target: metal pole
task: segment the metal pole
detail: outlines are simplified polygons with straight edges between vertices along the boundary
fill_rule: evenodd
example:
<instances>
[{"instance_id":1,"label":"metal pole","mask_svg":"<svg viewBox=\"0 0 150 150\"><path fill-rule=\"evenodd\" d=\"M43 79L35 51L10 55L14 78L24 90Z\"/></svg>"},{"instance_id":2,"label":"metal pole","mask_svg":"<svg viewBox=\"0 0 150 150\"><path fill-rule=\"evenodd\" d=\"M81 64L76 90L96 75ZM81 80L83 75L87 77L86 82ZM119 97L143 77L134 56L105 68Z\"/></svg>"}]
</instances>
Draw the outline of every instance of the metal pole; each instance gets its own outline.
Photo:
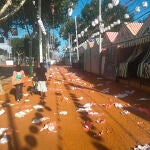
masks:
<instances>
[{"instance_id":1,"label":"metal pole","mask_svg":"<svg viewBox=\"0 0 150 150\"><path fill-rule=\"evenodd\" d=\"M29 72L31 78L33 76L33 72L32 61L32 39L30 39L29 44Z\"/></svg>"},{"instance_id":2,"label":"metal pole","mask_svg":"<svg viewBox=\"0 0 150 150\"><path fill-rule=\"evenodd\" d=\"M79 56L78 43L78 37L77 28L77 24L76 15L75 18L75 23L76 35L76 43L77 55L77 61L79 61Z\"/></svg>"},{"instance_id":3,"label":"metal pole","mask_svg":"<svg viewBox=\"0 0 150 150\"><path fill-rule=\"evenodd\" d=\"M101 56L100 58L101 55L100 55L102 51L102 45L101 32L102 21L101 8L101 0L99 0L99 76L101 73L101 60L100 62L101 58L100 60Z\"/></svg>"},{"instance_id":4,"label":"metal pole","mask_svg":"<svg viewBox=\"0 0 150 150\"><path fill-rule=\"evenodd\" d=\"M101 23L102 19L101 10L101 0L99 0L99 55L101 53L102 49L102 45L101 32Z\"/></svg>"},{"instance_id":5,"label":"metal pole","mask_svg":"<svg viewBox=\"0 0 150 150\"><path fill-rule=\"evenodd\" d=\"M71 51L71 40L70 36L71 36L69 32L69 65L73 65L72 64Z\"/></svg>"},{"instance_id":6,"label":"metal pole","mask_svg":"<svg viewBox=\"0 0 150 150\"><path fill-rule=\"evenodd\" d=\"M43 62L43 58L42 45L42 32L40 26L39 28L39 59L40 63ZM38 0L38 14L41 19L41 0Z\"/></svg>"}]
</instances>

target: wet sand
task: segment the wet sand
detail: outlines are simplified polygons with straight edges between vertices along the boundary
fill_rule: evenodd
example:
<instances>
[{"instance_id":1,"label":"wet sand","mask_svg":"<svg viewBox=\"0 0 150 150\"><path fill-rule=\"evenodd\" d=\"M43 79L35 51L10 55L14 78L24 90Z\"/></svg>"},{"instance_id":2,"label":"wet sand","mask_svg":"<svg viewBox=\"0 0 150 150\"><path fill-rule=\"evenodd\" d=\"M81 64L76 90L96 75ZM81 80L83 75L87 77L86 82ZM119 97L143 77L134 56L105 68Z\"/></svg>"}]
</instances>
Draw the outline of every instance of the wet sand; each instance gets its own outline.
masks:
<instances>
[{"instance_id":1,"label":"wet sand","mask_svg":"<svg viewBox=\"0 0 150 150\"><path fill-rule=\"evenodd\" d=\"M40 96L37 94L30 94L29 89L33 86L31 79L26 82L24 88L24 94L29 94L28 96L24 96L20 102L16 102L14 96L14 88L11 84L11 80L9 77L4 85L5 95L0 95L0 112L3 108L4 114L0 115L0 128L8 128L7 131L0 135L0 139L5 133L7 136L8 142L4 144L0 144L0 150L130 150L140 144L150 144L150 98L150 94L128 86L123 84L117 83L113 81L104 79L92 74L79 71L70 67L58 66L51 66L48 84L48 91L46 95L46 104L40 104ZM37 124L36 123L32 123L33 119L39 119L45 117L48 119ZM21 111L25 112L24 117L16 117L15 114ZM43 106L41 109L36 109L32 107L37 105ZM148 100L138 100L141 98L147 98Z\"/></svg>"}]
</instances>

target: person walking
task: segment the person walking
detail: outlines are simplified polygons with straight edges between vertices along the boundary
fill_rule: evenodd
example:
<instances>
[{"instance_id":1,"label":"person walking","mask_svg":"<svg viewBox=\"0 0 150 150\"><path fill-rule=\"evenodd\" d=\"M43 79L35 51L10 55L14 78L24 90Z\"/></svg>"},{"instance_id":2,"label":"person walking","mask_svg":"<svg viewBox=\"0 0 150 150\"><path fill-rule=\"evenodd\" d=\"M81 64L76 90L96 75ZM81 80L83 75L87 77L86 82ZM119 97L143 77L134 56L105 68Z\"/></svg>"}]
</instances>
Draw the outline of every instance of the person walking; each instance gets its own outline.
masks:
<instances>
[{"instance_id":1,"label":"person walking","mask_svg":"<svg viewBox=\"0 0 150 150\"><path fill-rule=\"evenodd\" d=\"M45 65L45 63L40 63L40 67L37 68L35 72L36 76L38 80L37 90L40 92L41 100L42 103L45 103L46 102L45 98L46 96L47 88L46 83L47 79L46 75L47 71Z\"/></svg>"},{"instance_id":2,"label":"person walking","mask_svg":"<svg viewBox=\"0 0 150 150\"><path fill-rule=\"evenodd\" d=\"M22 99L23 93L23 84L25 80L25 74L23 70L22 70L20 65L17 65L14 70L13 72L12 81L12 85L16 86L15 87L15 97L16 101L20 101Z\"/></svg>"}]
</instances>

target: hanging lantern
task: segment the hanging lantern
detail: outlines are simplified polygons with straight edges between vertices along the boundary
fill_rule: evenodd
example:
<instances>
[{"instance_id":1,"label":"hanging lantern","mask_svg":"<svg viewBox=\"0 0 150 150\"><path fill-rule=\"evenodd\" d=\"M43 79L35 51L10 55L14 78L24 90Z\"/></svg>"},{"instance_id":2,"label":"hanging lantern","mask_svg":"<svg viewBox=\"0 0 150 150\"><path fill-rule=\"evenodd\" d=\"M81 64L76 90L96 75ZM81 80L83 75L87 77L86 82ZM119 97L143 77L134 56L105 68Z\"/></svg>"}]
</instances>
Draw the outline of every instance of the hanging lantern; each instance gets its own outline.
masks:
<instances>
[{"instance_id":1,"label":"hanging lantern","mask_svg":"<svg viewBox=\"0 0 150 150\"><path fill-rule=\"evenodd\" d=\"M129 19L129 14L125 14L124 17L125 19Z\"/></svg>"},{"instance_id":2,"label":"hanging lantern","mask_svg":"<svg viewBox=\"0 0 150 150\"><path fill-rule=\"evenodd\" d=\"M81 38L81 34L78 34L78 37Z\"/></svg>"},{"instance_id":3,"label":"hanging lantern","mask_svg":"<svg viewBox=\"0 0 150 150\"><path fill-rule=\"evenodd\" d=\"M77 42L76 38L75 40L74 38L74 42Z\"/></svg>"},{"instance_id":4,"label":"hanging lantern","mask_svg":"<svg viewBox=\"0 0 150 150\"><path fill-rule=\"evenodd\" d=\"M108 29L108 27L105 27L105 31L109 30Z\"/></svg>"},{"instance_id":5,"label":"hanging lantern","mask_svg":"<svg viewBox=\"0 0 150 150\"><path fill-rule=\"evenodd\" d=\"M32 2L35 7L35 0L32 1Z\"/></svg>"},{"instance_id":6,"label":"hanging lantern","mask_svg":"<svg viewBox=\"0 0 150 150\"><path fill-rule=\"evenodd\" d=\"M111 9L113 8L113 4L112 3L108 3L108 8Z\"/></svg>"},{"instance_id":7,"label":"hanging lantern","mask_svg":"<svg viewBox=\"0 0 150 150\"><path fill-rule=\"evenodd\" d=\"M84 31L81 31L81 36L84 36Z\"/></svg>"},{"instance_id":8,"label":"hanging lantern","mask_svg":"<svg viewBox=\"0 0 150 150\"><path fill-rule=\"evenodd\" d=\"M145 8L149 7L148 6L148 2L147 1L143 1L142 3L142 7Z\"/></svg>"},{"instance_id":9,"label":"hanging lantern","mask_svg":"<svg viewBox=\"0 0 150 150\"><path fill-rule=\"evenodd\" d=\"M110 26L106 27L109 29L107 30L111 30L111 27Z\"/></svg>"},{"instance_id":10,"label":"hanging lantern","mask_svg":"<svg viewBox=\"0 0 150 150\"><path fill-rule=\"evenodd\" d=\"M117 22L118 26L121 22L120 19L118 19Z\"/></svg>"},{"instance_id":11,"label":"hanging lantern","mask_svg":"<svg viewBox=\"0 0 150 150\"><path fill-rule=\"evenodd\" d=\"M85 27L84 32L87 32L88 30L88 28L86 28Z\"/></svg>"},{"instance_id":12,"label":"hanging lantern","mask_svg":"<svg viewBox=\"0 0 150 150\"><path fill-rule=\"evenodd\" d=\"M70 8L68 10L68 16L71 17L73 10L74 9Z\"/></svg>"},{"instance_id":13,"label":"hanging lantern","mask_svg":"<svg viewBox=\"0 0 150 150\"><path fill-rule=\"evenodd\" d=\"M114 26L113 22L110 26L113 28Z\"/></svg>"},{"instance_id":14,"label":"hanging lantern","mask_svg":"<svg viewBox=\"0 0 150 150\"><path fill-rule=\"evenodd\" d=\"M138 5L135 9L136 12L140 12L140 7Z\"/></svg>"},{"instance_id":15,"label":"hanging lantern","mask_svg":"<svg viewBox=\"0 0 150 150\"><path fill-rule=\"evenodd\" d=\"M95 19L94 21L96 26L99 22L98 19Z\"/></svg>"},{"instance_id":16,"label":"hanging lantern","mask_svg":"<svg viewBox=\"0 0 150 150\"><path fill-rule=\"evenodd\" d=\"M112 0L112 2L113 6L117 6L119 4L119 0Z\"/></svg>"},{"instance_id":17,"label":"hanging lantern","mask_svg":"<svg viewBox=\"0 0 150 150\"><path fill-rule=\"evenodd\" d=\"M92 21L92 26L95 27L95 23L96 22Z\"/></svg>"},{"instance_id":18,"label":"hanging lantern","mask_svg":"<svg viewBox=\"0 0 150 150\"><path fill-rule=\"evenodd\" d=\"M114 21L114 25L117 25L117 23L118 22Z\"/></svg>"}]
</instances>

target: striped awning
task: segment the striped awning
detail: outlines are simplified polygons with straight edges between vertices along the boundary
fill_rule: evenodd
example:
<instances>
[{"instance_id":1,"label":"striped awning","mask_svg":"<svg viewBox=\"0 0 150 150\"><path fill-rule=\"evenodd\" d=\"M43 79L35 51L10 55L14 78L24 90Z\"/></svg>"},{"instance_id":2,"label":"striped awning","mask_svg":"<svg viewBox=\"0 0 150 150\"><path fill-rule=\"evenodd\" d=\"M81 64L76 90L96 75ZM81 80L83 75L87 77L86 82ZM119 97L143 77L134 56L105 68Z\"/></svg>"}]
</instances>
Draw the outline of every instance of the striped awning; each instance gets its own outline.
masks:
<instances>
[{"instance_id":1,"label":"striped awning","mask_svg":"<svg viewBox=\"0 0 150 150\"><path fill-rule=\"evenodd\" d=\"M134 46L142 44L149 42L150 42L150 35L149 35L142 37L138 38L130 39L132 40L121 42L123 43L119 44L121 48L131 47Z\"/></svg>"}]
</instances>

